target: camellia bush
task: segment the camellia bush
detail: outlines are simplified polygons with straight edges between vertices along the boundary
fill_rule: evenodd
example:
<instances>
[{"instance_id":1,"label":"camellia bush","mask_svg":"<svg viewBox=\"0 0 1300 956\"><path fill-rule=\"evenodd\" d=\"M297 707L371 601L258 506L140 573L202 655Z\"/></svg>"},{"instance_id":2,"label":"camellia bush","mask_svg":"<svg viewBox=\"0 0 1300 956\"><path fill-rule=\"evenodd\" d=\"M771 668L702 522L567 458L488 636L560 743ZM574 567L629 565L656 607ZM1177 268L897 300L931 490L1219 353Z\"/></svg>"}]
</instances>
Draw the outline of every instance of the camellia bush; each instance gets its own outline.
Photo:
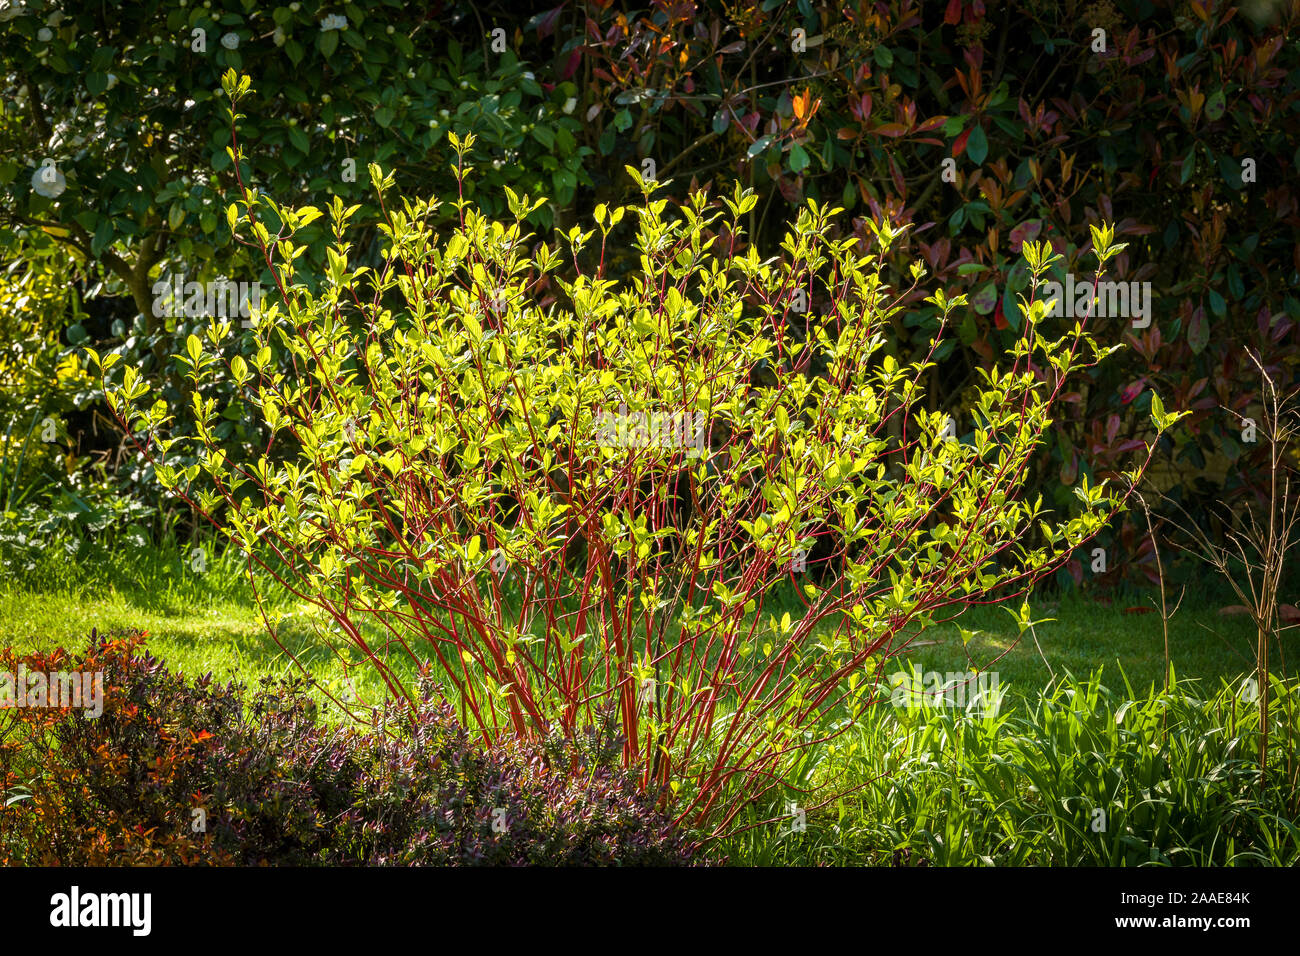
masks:
<instances>
[{"instance_id":1,"label":"camellia bush","mask_svg":"<svg viewBox=\"0 0 1300 956\"><path fill-rule=\"evenodd\" d=\"M877 224L875 258L862 256L857 238L832 239L836 210L809 202L773 260L733 248L756 197L739 187L718 205L699 193L674 218L634 169L644 204L595 210L593 229L572 228L557 247L531 239L524 222L535 201L509 193L510 220L494 222L458 198L456 230L443 241L432 231L439 200L393 200L391 178L374 165L368 170L386 217L383 266L353 266L347 232L354 210L336 198L328 209L334 240L324 281L305 281L293 232L322 217L315 207L288 209L250 188L227 215L272 261L277 291L257 317L253 352L223 360L231 323L217 318L176 357L192 390L187 411L167 406L133 367L92 352L112 408L168 489L208 515L247 558L258 595L284 588L313 609L323 640L349 643L380 673L394 697L411 697L411 667L430 671L451 690L465 722L487 738L579 733L611 706L620 718L624 760L681 820L722 833L745 802L770 790L879 698L878 663L903 651L915 628L955 618L969 605L1021 594L1105 526L1139 481L1146 462L1125 475L1125 488L1080 483L1075 515L1052 515L1025 490L1025 466L1052 424L1051 409L1071 375L1106 356L1079 319L1050 319L1037 287L1054 260L1043 243L1025 242L1025 265L1035 277L1011 363L985 375L968 424L928 411L921 382L930 363L898 364L883 348L900 291L882 284L878 263L898 234ZM266 455L245 467L226 454L212 426L221 412L211 395L223 379L233 380L264 426ZM612 245L632 246L642 267L624 280L607 279L602 266ZM1109 227L1092 228L1101 263L1117 253ZM563 294L544 309L533 292L546 276ZM250 80L225 77L233 113ZM1172 420L1155 399L1151 445ZM937 290L927 300L945 314L964 303ZM178 415L192 419L192 437L172 430ZM298 371L292 381L277 370L285 354ZM799 308L818 299L833 304L820 315ZM556 275L566 259L576 272L571 282ZM463 159L473 143L452 139Z\"/></svg>"}]
</instances>

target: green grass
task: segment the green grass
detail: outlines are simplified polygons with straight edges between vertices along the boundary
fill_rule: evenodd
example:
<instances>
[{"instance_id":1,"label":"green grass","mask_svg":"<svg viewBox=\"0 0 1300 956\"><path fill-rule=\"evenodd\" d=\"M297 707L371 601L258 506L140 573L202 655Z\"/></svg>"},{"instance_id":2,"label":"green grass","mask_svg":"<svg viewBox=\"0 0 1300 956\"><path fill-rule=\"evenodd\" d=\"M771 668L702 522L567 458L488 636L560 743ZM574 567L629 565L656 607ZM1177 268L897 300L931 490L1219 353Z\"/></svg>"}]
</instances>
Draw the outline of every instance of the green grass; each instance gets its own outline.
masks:
<instances>
[{"instance_id":1,"label":"green grass","mask_svg":"<svg viewBox=\"0 0 1300 956\"><path fill-rule=\"evenodd\" d=\"M960 627L976 633L965 646L957 623L931 628L912 635L906 658L917 670L949 672L980 669L997 670L1003 685L1009 684L1017 696L1031 695L1064 671L1083 676L1101 668L1104 683L1122 687L1121 670L1137 690L1163 683L1165 667L1165 638L1160 615L1126 613L1124 608L1138 605L1116 601L1109 608L1073 593L1062 597L1030 601L1034 620L1054 619L1022 634L1005 607L974 608L961 617ZM1223 603L1203 601L1197 606L1184 605L1169 623L1169 658L1180 679L1206 683L1208 692L1216 691L1220 679L1233 679L1251 672L1254 631L1247 617L1218 615ZM1300 660L1300 635L1291 631L1283 639L1284 660Z\"/></svg>"},{"instance_id":2,"label":"green grass","mask_svg":"<svg viewBox=\"0 0 1300 956\"><path fill-rule=\"evenodd\" d=\"M211 558L201 574L188 565L189 547L178 546L122 551L96 560L69 561L51 553L32 574L0 582L0 625L6 642L22 652L80 647L91 629L145 628L152 652L183 672L254 680L262 675L287 676L297 669L267 633L240 564ZM886 663L888 673L910 665L921 671L995 670L1015 697L1032 696L1063 671L1086 676L1101 667L1105 684L1121 686L1120 670L1139 691L1163 682L1165 640L1159 615L1125 613L1124 608L1146 604L1149 599L1119 598L1108 608L1075 594L1031 600L1034 619L1055 618L1020 636L1013 618L1001 607L974 608L961 618L961 627L978 633L964 646L958 624L940 625L909 636L905 658ZM1237 680L1250 671L1253 630L1247 617L1218 615L1217 610L1230 601L1223 594L1201 586L1197 603L1186 601L1169 624L1169 655L1179 679L1202 682L1211 693L1222 679ZM307 613L284 601L277 608L290 615L281 632L287 644L320 680L339 687L347 671L341 660L359 661L359 654L343 647L331 652L314 632ZM1300 628L1284 636L1281 656L1272 659L1280 671L1300 659ZM350 672L363 699L377 699L382 688L363 666ZM774 612L798 609L791 601L778 601Z\"/></svg>"},{"instance_id":3,"label":"green grass","mask_svg":"<svg viewBox=\"0 0 1300 956\"><path fill-rule=\"evenodd\" d=\"M1261 786L1258 759L1258 711L1240 703L1236 687L1202 688L1181 683L1146 694L1122 685L1114 692L1095 679L1066 677L1018 707L992 715L966 714L950 708L877 709L830 747L812 754L786 779L790 789L748 806L719 848L734 865L1051 865L1055 866L1226 865L1295 866L1300 860L1300 790L1300 685L1274 681L1270 773ZM800 799L800 785L813 787L829 778L842 796L822 805Z\"/></svg>"},{"instance_id":4,"label":"green grass","mask_svg":"<svg viewBox=\"0 0 1300 956\"><path fill-rule=\"evenodd\" d=\"M60 646L73 650L83 647L92 628L104 631L140 628L148 632L148 649L171 668L192 676L211 672L218 679L235 679L251 683L263 676L279 677L300 676L300 671L268 632L242 567L231 560L208 561L202 574L194 571L189 562L191 547L151 548L115 554L109 560L69 562L48 555L33 573L0 584L0 624L6 643L21 652L48 651ZM284 600L269 609L290 615L280 626L282 640L319 680L338 693L350 675L360 699L376 703L382 696L382 683L365 666L345 667L342 660L361 663L361 654L343 647L334 654L317 635L306 612Z\"/></svg>"}]
</instances>

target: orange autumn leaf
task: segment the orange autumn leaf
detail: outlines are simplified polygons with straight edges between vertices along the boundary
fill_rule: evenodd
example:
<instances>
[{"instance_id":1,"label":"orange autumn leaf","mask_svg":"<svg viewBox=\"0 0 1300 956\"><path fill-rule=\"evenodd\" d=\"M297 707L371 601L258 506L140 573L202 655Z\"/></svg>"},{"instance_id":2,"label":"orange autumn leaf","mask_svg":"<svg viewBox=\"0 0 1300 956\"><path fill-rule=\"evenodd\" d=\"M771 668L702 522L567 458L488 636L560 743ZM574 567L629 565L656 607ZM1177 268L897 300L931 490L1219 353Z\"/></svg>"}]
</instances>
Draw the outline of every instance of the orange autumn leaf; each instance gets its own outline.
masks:
<instances>
[{"instance_id":1,"label":"orange autumn leaf","mask_svg":"<svg viewBox=\"0 0 1300 956\"><path fill-rule=\"evenodd\" d=\"M792 104L794 116L801 125L805 125L811 117L815 114L821 103L820 97L813 102L810 89L806 89L793 97Z\"/></svg>"}]
</instances>

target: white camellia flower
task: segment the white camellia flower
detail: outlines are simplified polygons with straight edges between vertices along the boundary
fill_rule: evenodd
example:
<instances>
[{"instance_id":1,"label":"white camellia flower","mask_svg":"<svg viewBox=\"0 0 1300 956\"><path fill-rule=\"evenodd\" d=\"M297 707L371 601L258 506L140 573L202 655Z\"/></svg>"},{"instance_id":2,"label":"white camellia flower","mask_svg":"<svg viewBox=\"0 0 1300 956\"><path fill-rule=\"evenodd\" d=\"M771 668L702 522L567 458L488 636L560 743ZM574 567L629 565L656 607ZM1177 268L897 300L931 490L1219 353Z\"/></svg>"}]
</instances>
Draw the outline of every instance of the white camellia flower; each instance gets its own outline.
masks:
<instances>
[{"instance_id":1,"label":"white camellia flower","mask_svg":"<svg viewBox=\"0 0 1300 956\"><path fill-rule=\"evenodd\" d=\"M38 194L44 197L52 199L56 198L64 192L67 186L66 179L62 172L51 164L43 164L34 171L32 179L32 189Z\"/></svg>"},{"instance_id":2,"label":"white camellia flower","mask_svg":"<svg viewBox=\"0 0 1300 956\"><path fill-rule=\"evenodd\" d=\"M321 32L333 30L343 30L348 28L348 22L346 16L336 14L332 14L321 20Z\"/></svg>"},{"instance_id":3,"label":"white camellia flower","mask_svg":"<svg viewBox=\"0 0 1300 956\"><path fill-rule=\"evenodd\" d=\"M41 42L49 43L53 37L53 31L47 27L42 27L37 33L37 39Z\"/></svg>"},{"instance_id":4,"label":"white camellia flower","mask_svg":"<svg viewBox=\"0 0 1300 956\"><path fill-rule=\"evenodd\" d=\"M569 97L565 102L563 108L564 113L571 114L576 107L577 103L576 97Z\"/></svg>"},{"instance_id":5,"label":"white camellia flower","mask_svg":"<svg viewBox=\"0 0 1300 956\"><path fill-rule=\"evenodd\" d=\"M64 13L56 10L47 17L46 25L53 28L58 28L65 18Z\"/></svg>"},{"instance_id":6,"label":"white camellia flower","mask_svg":"<svg viewBox=\"0 0 1300 956\"><path fill-rule=\"evenodd\" d=\"M28 13L22 0L0 0L0 23Z\"/></svg>"},{"instance_id":7,"label":"white camellia flower","mask_svg":"<svg viewBox=\"0 0 1300 956\"><path fill-rule=\"evenodd\" d=\"M272 35L272 39L275 46L279 47L283 46L286 41L286 36L282 27L277 26Z\"/></svg>"},{"instance_id":8,"label":"white camellia flower","mask_svg":"<svg viewBox=\"0 0 1300 956\"><path fill-rule=\"evenodd\" d=\"M109 73L106 76L106 88L111 90L117 85L119 81L115 74Z\"/></svg>"},{"instance_id":9,"label":"white camellia flower","mask_svg":"<svg viewBox=\"0 0 1300 956\"><path fill-rule=\"evenodd\" d=\"M239 44L239 37L237 33L231 32L227 32L221 39L221 45L228 50L235 50Z\"/></svg>"}]
</instances>

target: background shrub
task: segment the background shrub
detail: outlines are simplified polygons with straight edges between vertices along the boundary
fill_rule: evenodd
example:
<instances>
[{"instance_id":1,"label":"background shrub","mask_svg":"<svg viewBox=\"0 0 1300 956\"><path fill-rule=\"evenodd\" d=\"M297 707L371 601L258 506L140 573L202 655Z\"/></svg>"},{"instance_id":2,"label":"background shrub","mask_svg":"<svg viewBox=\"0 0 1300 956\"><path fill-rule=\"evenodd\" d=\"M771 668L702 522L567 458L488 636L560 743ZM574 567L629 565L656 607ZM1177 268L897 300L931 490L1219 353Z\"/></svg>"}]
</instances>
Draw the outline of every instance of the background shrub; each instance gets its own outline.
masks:
<instances>
[{"instance_id":1,"label":"background shrub","mask_svg":"<svg viewBox=\"0 0 1300 956\"><path fill-rule=\"evenodd\" d=\"M257 82L244 180L293 203L359 203L358 222L371 231L380 219L360 173L372 160L394 170L401 190L447 198L455 193L447 131L476 135L467 188L484 211L501 216L504 186L553 198L528 216L533 227L567 229L599 204L618 206L635 194L622 169L652 161L671 201L687 203L690 185L742 180L759 198L745 221L752 240L775 244L805 198L842 205L858 218L844 230L872 242L868 220L885 216L903 234L883 262L885 278L897 284L918 257L949 290L969 296L926 381L940 411L966 412L979 376L1005 357L1019 330L1015 302L1029 282L1018 256L1024 238L1043 238L1064 258L1056 270L1086 275L1091 221L1111 220L1130 247L1113 262L1111 279L1152 282L1157 306L1152 327L1138 331L1113 318L1094 326L1104 340L1132 347L1071 391L1029 475L1051 505L1068 507L1075 478L1112 476L1140 440L1153 389L1193 416L1165 438L1155 482L1195 513L1218 499L1243 505L1263 494L1266 453L1243 438L1236 417L1258 407L1258 383L1243 350L1256 349L1285 392L1296 383L1300 212L1292 182L1300 160L1293 121L1300 104L1294 4L1207 2L890 2L846 7L828 3L566 4L525 9L498 3L442 3L412 12L397 2L284 4L265 10L246 0L222 10L177 0L146 0L107 18L99 9L65 11L49 0L31 0L0 37L6 108L0 115L0 189L7 193L0 246L37 234L100 269L104 292L134 297L113 314L127 329L95 341L164 377L175 372L168 358L198 323L155 319L145 305L148 282L160 273L270 281L271 275L232 238L223 215L236 190L218 87L224 69L246 70ZM1152 581L1155 557L1144 527L1127 517L1099 540L1112 556L1105 573L1074 560L1061 580ZM905 296L887 347L900 362L923 355L940 316L919 291ZM32 174L46 156L64 173L68 190L52 200L33 191ZM225 393L223 430L238 431L248 417L235 393ZM319 263L328 235L304 231L307 260ZM618 245L608 252L612 274L637 264ZM374 231L358 241L358 260L378 261ZM346 29L322 30L321 19L345 15ZM357 180L342 177L344 161L355 160Z\"/></svg>"},{"instance_id":2,"label":"background shrub","mask_svg":"<svg viewBox=\"0 0 1300 956\"><path fill-rule=\"evenodd\" d=\"M898 282L918 255L949 290L967 293L970 305L953 317L958 334L937 351L927 386L950 414L965 409L979 369L992 368L1020 332L1015 298L1029 283L1018 253L1025 238L1046 239L1063 258L1058 270L1088 276L1086 223L1101 216L1129 243L1108 278L1152 282L1156 313L1149 329L1135 330L1123 319L1099 319L1093 326L1101 340L1132 347L1072 389L1030 474L1051 504L1065 506L1075 477L1114 475L1120 459L1139 444L1152 389L1192 416L1168 437L1155 483L1197 514L1212 501L1261 501L1266 485L1266 450L1243 441L1237 414L1259 416L1259 383L1244 350L1258 351L1276 381L1296 384L1300 217L1294 180L1300 164L1295 118L1300 106L1300 49L1294 42L1300 8L1286 3L950 2L896 1L855 6L810 3L657 5L625 15L616 5L593 11L581 57L599 117L587 130L598 155L635 164L654 156L663 175L727 181L737 175L760 196L748 224L753 239L775 241L805 197L841 204L858 215L853 231L869 242L869 221L883 215L907 236L886 255L884 276ZM1155 580L1155 560L1144 528L1129 515L1098 539L1113 557L1102 581ZM916 290L892 323L891 345L901 361L926 353L940 315ZM1074 581L1095 576L1083 561L1067 566Z\"/></svg>"}]
</instances>

